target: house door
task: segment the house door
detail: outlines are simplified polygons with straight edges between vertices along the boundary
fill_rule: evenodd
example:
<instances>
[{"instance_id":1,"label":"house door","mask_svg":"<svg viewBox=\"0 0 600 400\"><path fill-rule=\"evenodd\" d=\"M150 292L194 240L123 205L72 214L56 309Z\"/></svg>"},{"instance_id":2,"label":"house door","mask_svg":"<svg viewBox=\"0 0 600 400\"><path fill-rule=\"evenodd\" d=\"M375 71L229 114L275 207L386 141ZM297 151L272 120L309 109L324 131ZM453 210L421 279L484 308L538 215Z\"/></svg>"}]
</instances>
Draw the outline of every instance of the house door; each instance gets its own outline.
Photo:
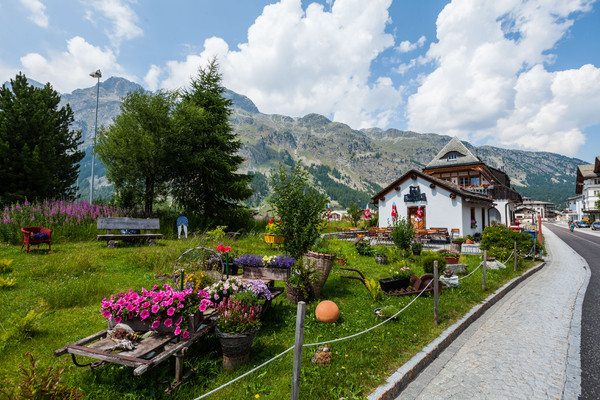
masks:
<instances>
[{"instance_id":1,"label":"house door","mask_svg":"<svg viewBox=\"0 0 600 400\"><path fill-rule=\"evenodd\" d=\"M418 207L408 207L407 210L407 214L409 217L409 219L413 226L413 229L425 229L426 225L426 208L425 206L421 206L421 207L423 213L422 217L420 221L417 221L417 213Z\"/></svg>"}]
</instances>

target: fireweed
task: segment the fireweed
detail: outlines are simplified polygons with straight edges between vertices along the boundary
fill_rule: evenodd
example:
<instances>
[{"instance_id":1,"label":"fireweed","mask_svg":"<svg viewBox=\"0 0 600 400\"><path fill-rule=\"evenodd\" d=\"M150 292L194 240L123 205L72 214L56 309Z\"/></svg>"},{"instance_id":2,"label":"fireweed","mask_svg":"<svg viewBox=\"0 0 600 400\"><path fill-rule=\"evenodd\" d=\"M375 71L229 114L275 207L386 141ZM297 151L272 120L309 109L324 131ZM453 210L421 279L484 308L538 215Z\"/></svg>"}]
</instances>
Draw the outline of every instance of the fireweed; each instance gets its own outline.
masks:
<instances>
[{"instance_id":1,"label":"fireweed","mask_svg":"<svg viewBox=\"0 0 600 400\"><path fill-rule=\"evenodd\" d=\"M248 332L260 328L260 315L263 308L254 301L249 300L248 296L239 299L234 296L233 297L224 299L217 307L219 318L217 325L218 329L222 332L231 334Z\"/></svg>"},{"instance_id":2,"label":"fireweed","mask_svg":"<svg viewBox=\"0 0 600 400\"><path fill-rule=\"evenodd\" d=\"M176 326L174 333L178 336L181 332L183 338L187 338L190 333L180 327L186 315L194 313L198 310L202 312L214 304L208 298L210 294L201 290L186 289L181 291L176 291L166 283L161 291L156 284L150 292L142 288L142 294L135 292L131 289L126 293L120 293L116 295L111 295L110 299L103 298L101 314L110 321L118 323L127 320L138 318L143 321L147 319L152 322L151 329L157 329L161 324L167 327Z\"/></svg>"}]
</instances>

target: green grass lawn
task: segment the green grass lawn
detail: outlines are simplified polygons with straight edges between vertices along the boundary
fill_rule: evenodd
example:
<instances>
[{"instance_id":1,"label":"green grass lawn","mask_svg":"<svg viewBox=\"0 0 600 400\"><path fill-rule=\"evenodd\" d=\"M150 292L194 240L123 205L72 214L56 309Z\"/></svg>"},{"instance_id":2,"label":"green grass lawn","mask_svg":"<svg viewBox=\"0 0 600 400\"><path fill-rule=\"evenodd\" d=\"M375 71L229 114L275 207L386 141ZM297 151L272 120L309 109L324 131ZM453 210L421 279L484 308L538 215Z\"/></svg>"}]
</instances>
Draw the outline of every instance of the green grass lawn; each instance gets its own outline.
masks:
<instances>
[{"instance_id":1,"label":"green grass lawn","mask_svg":"<svg viewBox=\"0 0 600 400\"><path fill-rule=\"evenodd\" d=\"M123 245L111 250L102 242L53 243L53 253L43 251L26 254L14 245L0 244L0 259L13 259L11 273L0 273L0 278L15 278L16 286L0 289L0 382L3 387L13 387L23 380L18 365L28 365L26 353L31 352L38 361L38 368L62 365L66 360L63 383L78 388L90 399L110 399L119 398L144 399L163 398L164 386L156 382L174 378L174 359L160 365L141 377L134 377L132 368L106 364L94 370L74 366L69 357L53 358L54 350L104 329L107 323L100 314L101 299L111 294L165 283L157 278L157 274L172 273L175 261L183 250L201 244L196 238L181 241L161 240L157 246ZM310 360L316 348L304 348L300 393L302 398L327 399L347 399L364 398L396 369L408 360L478 303L509 280L534 265L534 261L527 261L515 274L511 268L487 273L487 291L482 290L482 273L480 269L455 289L443 288L439 303L439 326L433 323L433 295L424 295L395 320L356 338L332 344L333 361L328 366L314 366ZM219 343L212 333L191 347L185 366L197 369L197 373L171 395L175 399L191 399L220 386L293 345L296 314L296 306L287 302L284 294L275 300L253 345L250 360L244 368L231 373L223 369ZM339 321L331 325L317 322L314 313L318 301L307 304L304 343L326 341L353 334L381 322L372 311L377 307L391 306L399 310L415 296L385 296L381 302L374 302L365 287L357 280L341 279L347 272L334 265L321 297L336 302L342 312ZM293 352L289 353L260 370L209 397L215 399L289 399L291 385ZM334 245L350 254L347 267L360 269L368 278L387 278L390 265L377 265L373 257L359 256L349 242L338 242ZM276 254L275 247L269 249L260 236L247 236L235 241L222 241L240 255L246 252L264 255ZM482 260L477 256L463 256L472 271ZM215 242L205 243L205 247L216 246ZM419 275L424 272L418 266L415 272ZM79 362L91 362L79 356Z\"/></svg>"}]
</instances>

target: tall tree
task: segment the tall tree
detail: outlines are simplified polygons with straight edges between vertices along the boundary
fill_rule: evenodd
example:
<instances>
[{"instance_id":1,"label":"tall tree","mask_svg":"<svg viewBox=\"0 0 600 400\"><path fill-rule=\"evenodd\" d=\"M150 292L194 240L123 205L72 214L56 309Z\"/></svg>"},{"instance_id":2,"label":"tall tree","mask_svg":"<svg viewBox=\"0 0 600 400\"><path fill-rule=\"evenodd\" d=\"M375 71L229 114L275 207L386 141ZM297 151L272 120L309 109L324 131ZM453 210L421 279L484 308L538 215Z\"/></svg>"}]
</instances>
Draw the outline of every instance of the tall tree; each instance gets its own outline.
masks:
<instances>
[{"instance_id":1,"label":"tall tree","mask_svg":"<svg viewBox=\"0 0 600 400\"><path fill-rule=\"evenodd\" d=\"M167 149L172 143L172 114L176 101L176 94L164 90L153 93L137 90L125 96L121 104L121 112L114 120L114 124L100 131L95 149L99 159L105 164L108 180L114 184L117 196L123 201L121 205L130 206L142 201L146 215L152 213L154 203L157 197L166 194L169 171L168 166L170 162Z\"/></svg>"},{"instance_id":2,"label":"tall tree","mask_svg":"<svg viewBox=\"0 0 600 400\"><path fill-rule=\"evenodd\" d=\"M233 131L229 121L232 101L222 97L225 90L222 86L217 62L213 59L205 69L200 69L197 77L192 79L191 88L182 92L182 100L178 105L174 117L176 132L173 143L170 147L172 157L174 161L172 172L172 194L175 200L188 211L195 211L214 218L235 208L242 207L238 204L249 197L253 192L249 187L251 176L236 172L244 159L236 154L242 145Z\"/></svg>"},{"instance_id":3,"label":"tall tree","mask_svg":"<svg viewBox=\"0 0 600 400\"><path fill-rule=\"evenodd\" d=\"M28 84L26 76L20 73L10 83L10 88L4 84L0 90L0 202L5 204L16 201L50 198L74 198L76 191L74 185L78 176L79 163L85 154L77 148L81 143L81 132L68 129L74 121L73 112L69 105L58 108L60 97L48 82L42 89Z\"/></svg>"}]
</instances>

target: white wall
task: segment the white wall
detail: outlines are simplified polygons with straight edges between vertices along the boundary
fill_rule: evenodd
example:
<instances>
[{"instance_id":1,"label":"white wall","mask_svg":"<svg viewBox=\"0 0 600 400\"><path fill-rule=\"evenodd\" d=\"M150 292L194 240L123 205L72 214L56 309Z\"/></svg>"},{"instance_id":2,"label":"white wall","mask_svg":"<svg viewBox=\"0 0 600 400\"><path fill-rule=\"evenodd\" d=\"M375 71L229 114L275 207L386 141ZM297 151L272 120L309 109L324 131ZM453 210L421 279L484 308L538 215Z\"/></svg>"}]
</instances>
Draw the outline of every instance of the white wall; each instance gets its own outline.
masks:
<instances>
[{"instance_id":1,"label":"white wall","mask_svg":"<svg viewBox=\"0 0 600 400\"><path fill-rule=\"evenodd\" d=\"M379 227L384 228L389 227L392 222L391 214L393 201L395 201L399 217L407 218L408 207L417 206L421 205L425 207L425 216L426 228L439 227L445 227L449 231L454 228L460 229L460 235L474 234L483 230L481 218L481 210L483 207L486 211L486 223L488 217L487 210L487 206L475 205L466 202L459 196L451 200L449 191L436 185L435 189L430 188L430 182L418 176L416 180L408 179L400 185L401 191L392 190L385 195L385 201L379 201ZM404 195L409 193L409 186L420 186L421 193L426 195L426 201L420 202L404 202ZM477 228L471 230L471 206L476 208L475 213L477 224Z\"/></svg>"}]
</instances>

